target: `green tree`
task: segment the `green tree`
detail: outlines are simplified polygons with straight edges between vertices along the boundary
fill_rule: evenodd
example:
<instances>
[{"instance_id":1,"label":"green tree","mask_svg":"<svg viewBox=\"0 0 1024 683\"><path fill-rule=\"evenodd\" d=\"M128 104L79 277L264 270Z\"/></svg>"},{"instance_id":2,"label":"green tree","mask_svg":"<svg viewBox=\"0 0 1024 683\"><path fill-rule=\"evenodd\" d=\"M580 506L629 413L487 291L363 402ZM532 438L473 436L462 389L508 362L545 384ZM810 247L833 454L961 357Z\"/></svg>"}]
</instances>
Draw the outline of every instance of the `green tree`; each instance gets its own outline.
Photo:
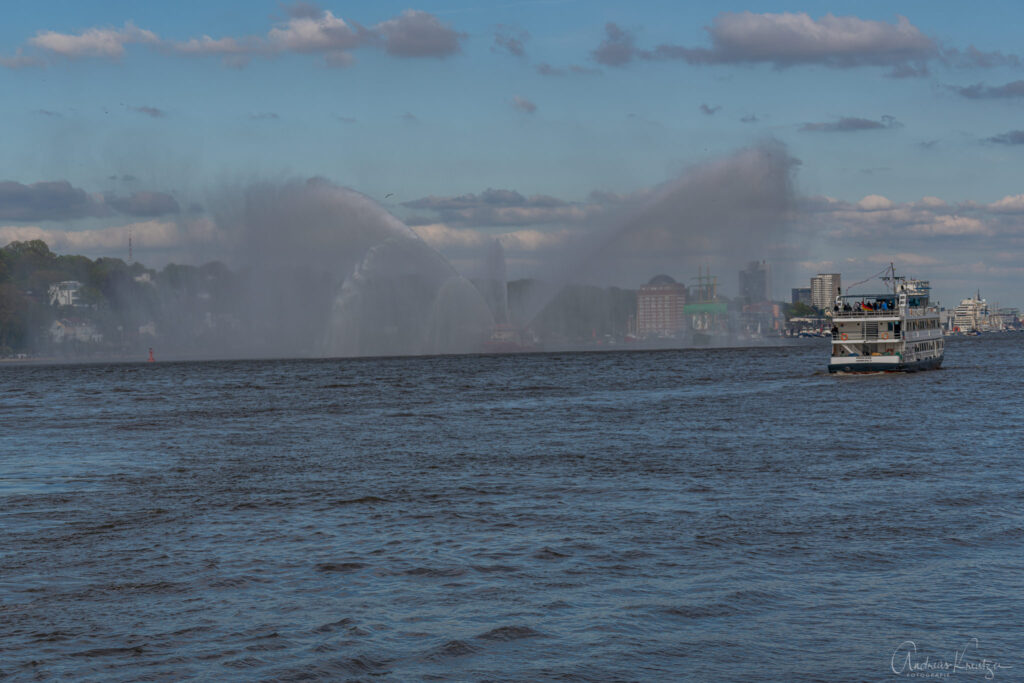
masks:
<instances>
[{"instance_id":1,"label":"green tree","mask_svg":"<svg viewBox=\"0 0 1024 683\"><path fill-rule=\"evenodd\" d=\"M785 314L787 319L795 317L815 317L819 315L819 312L814 308L802 302L791 303L785 306Z\"/></svg>"},{"instance_id":2,"label":"green tree","mask_svg":"<svg viewBox=\"0 0 1024 683\"><path fill-rule=\"evenodd\" d=\"M44 241L40 240L32 240L24 242L17 241L9 244L3 248L4 257L10 268L10 277L16 282L24 282L36 271L46 269L54 269L56 258Z\"/></svg>"},{"instance_id":3,"label":"green tree","mask_svg":"<svg viewBox=\"0 0 1024 683\"><path fill-rule=\"evenodd\" d=\"M67 280L73 280L85 283L87 284L93 267L93 263L88 257L77 255L63 255L55 257L55 269L61 273L62 279Z\"/></svg>"},{"instance_id":4,"label":"green tree","mask_svg":"<svg viewBox=\"0 0 1024 683\"><path fill-rule=\"evenodd\" d=\"M23 293L14 285L10 283L1 283L0 288L0 347L19 349L23 347L27 334L27 319L29 307L29 302Z\"/></svg>"}]
</instances>

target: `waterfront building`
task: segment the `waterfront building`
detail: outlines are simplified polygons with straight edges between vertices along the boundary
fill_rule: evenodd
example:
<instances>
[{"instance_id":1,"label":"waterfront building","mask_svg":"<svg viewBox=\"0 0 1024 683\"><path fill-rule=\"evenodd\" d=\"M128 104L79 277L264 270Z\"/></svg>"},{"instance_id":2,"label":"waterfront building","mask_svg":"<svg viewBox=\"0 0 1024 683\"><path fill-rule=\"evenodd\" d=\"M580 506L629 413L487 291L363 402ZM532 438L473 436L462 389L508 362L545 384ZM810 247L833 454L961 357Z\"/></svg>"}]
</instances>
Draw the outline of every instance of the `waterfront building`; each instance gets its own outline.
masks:
<instances>
[{"instance_id":1,"label":"waterfront building","mask_svg":"<svg viewBox=\"0 0 1024 683\"><path fill-rule=\"evenodd\" d=\"M1021 314L1019 309L1015 307L1002 307L997 309L995 313L990 314L990 324L993 329L998 330L1021 330Z\"/></svg>"},{"instance_id":2,"label":"waterfront building","mask_svg":"<svg viewBox=\"0 0 1024 683\"><path fill-rule=\"evenodd\" d=\"M837 273L824 274L820 273L811 279L811 306L819 310L826 311L832 309L835 299L841 292L841 275Z\"/></svg>"},{"instance_id":3,"label":"waterfront building","mask_svg":"<svg viewBox=\"0 0 1024 683\"><path fill-rule=\"evenodd\" d=\"M739 272L739 296L744 304L756 304L770 300L771 283L770 278L770 268L766 261L757 262L753 261L748 264L747 268Z\"/></svg>"},{"instance_id":4,"label":"waterfront building","mask_svg":"<svg viewBox=\"0 0 1024 683\"><path fill-rule=\"evenodd\" d=\"M48 331L51 340L57 343L72 341L92 343L97 343L103 341L103 336L90 321L75 319L60 319L52 323Z\"/></svg>"},{"instance_id":5,"label":"waterfront building","mask_svg":"<svg viewBox=\"0 0 1024 683\"><path fill-rule=\"evenodd\" d=\"M811 307L811 288L791 288L791 303L796 304L801 303Z\"/></svg>"},{"instance_id":6,"label":"waterfront building","mask_svg":"<svg viewBox=\"0 0 1024 683\"><path fill-rule=\"evenodd\" d=\"M642 338L647 337L675 337L685 328L684 308L686 303L686 287L667 275L657 275L640 288L637 295L637 335Z\"/></svg>"}]
</instances>

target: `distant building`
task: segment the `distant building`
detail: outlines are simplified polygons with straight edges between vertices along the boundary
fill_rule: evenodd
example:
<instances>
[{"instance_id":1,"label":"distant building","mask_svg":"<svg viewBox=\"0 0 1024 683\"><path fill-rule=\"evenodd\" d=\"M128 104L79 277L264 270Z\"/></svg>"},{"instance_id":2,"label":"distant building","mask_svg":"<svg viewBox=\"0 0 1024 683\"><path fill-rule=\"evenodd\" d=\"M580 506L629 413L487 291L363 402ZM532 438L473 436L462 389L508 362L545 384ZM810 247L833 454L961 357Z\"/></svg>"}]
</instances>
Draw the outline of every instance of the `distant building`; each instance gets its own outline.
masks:
<instances>
[{"instance_id":1,"label":"distant building","mask_svg":"<svg viewBox=\"0 0 1024 683\"><path fill-rule=\"evenodd\" d=\"M1021 314L1019 309L1014 307L1002 307L989 316L991 327L997 330L1021 330Z\"/></svg>"},{"instance_id":2,"label":"distant building","mask_svg":"<svg viewBox=\"0 0 1024 683\"><path fill-rule=\"evenodd\" d=\"M94 343L103 341L103 337L91 322L74 319L62 319L53 322L49 329L50 338L57 343L62 343L67 341L90 342Z\"/></svg>"},{"instance_id":3,"label":"distant building","mask_svg":"<svg viewBox=\"0 0 1024 683\"><path fill-rule=\"evenodd\" d=\"M771 288L770 277L770 268L766 261L757 262L749 262L747 268L739 272L739 294L744 304L754 304L769 301Z\"/></svg>"},{"instance_id":4,"label":"distant building","mask_svg":"<svg viewBox=\"0 0 1024 683\"><path fill-rule=\"evenodd\" d=\"M637 296L637 333L641 338L657 336L664 337L677 336L685 327L684 309L686 302L686 287L667 275L658 275L639 289Z\"/></svg>"},{"instance_id":5,"label":"distant building","mask_svg":"<svg viewBox=\"0 0 1024 683\"><path fill-rule=\"evenodd\" d=\"M811 306L820 310L829 310L833 307L836 295L839 295L841 287L841 275L837 273L823 274L819 274L811 279Z\"/></svg>"},{"instance_id":6,"label":"distant building","mask_svg":"<svg viewBox=\"0 0 1024 683\"><path fill-rule=\"evenodd\" d=\"M811 307L812 296L810 288L791 288L791 303L796 304L801 303Z\"/></svg>"},{"instance_id":7,"label":"distant building","mask_svg":"<svg viewBox=\"0 0 1024 683\"><path fill-rule=\"evenodd\" d=\"M961 332L978 331L989 328L989 314L987 301L980 298L980 293L975 297L962 300L960 304L954 309L953 327Z\"/></svg>"},{"instance_id":8,"label":"distant building","mask_svg":"<svg viewBox=\"0 0 1024 683\"><path fill-rule=\"evenodd\" d=\"M83 283L76 281L65 281L50 285L48 290L49 301L51 305L66 306L75 306L79 305L79 294Z\"/></svg>"}]
</instances>

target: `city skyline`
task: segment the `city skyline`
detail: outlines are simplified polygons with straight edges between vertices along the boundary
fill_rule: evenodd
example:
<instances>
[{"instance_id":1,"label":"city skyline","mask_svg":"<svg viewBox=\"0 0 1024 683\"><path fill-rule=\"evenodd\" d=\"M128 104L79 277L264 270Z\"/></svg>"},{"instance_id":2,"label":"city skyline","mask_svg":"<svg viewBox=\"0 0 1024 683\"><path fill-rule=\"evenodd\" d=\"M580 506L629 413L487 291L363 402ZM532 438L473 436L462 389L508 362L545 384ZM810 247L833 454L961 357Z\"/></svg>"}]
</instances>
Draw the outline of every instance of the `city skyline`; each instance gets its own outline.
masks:
<instances>
[{"instance_id":1,"label":"city skyline","mask_svg":"<svg viewBox=\"0 0 1024 683\"><path fill-rule=\"evenodd\" d=\"M509 279L542 276L559 253L642 217L648 232L677 216L687 237L616 251L616 268L579 268L579 277L637 286L675 262L677 278L712 263L731 297L735 267L764 258L772 264L775 300L817 273L837 272L854 282L895 261L900 272L932 281L937 299L950 306L979 289L991 301L1017 306L1024 277L1024 189L1019 184L1024 136L1016 114L1024 94L1024 72L1013 28L1024 7L996 2L982 15L969 6L940 7L924 2L901 3L898 13L880 2L734 5L643 3L515 2L480 8L452 2L338 4L219 2L181 9L159 4L46 2L13 11L0 29L0 81L12 95L0 106L12 131L0 144L0 242L45 238L57 252L126 257L128 233L134 236L136 258L150 266L237 256L221 219L238 186L314 178L367 195L410 226L468 277L493 238L506 248ZM743 216L714 244L708 240L731 215L706 209L692 190L704 173L744 186L765 173L750 163L769 163L772 182L755 200L778 196L766 225L785 217L785 226L761 231L756 212ZM647 210L667 195L671 212ZM743 231L761 233L747 245ZM776 182L781 167L789 184Z\"/></svg>"}]
</instances>

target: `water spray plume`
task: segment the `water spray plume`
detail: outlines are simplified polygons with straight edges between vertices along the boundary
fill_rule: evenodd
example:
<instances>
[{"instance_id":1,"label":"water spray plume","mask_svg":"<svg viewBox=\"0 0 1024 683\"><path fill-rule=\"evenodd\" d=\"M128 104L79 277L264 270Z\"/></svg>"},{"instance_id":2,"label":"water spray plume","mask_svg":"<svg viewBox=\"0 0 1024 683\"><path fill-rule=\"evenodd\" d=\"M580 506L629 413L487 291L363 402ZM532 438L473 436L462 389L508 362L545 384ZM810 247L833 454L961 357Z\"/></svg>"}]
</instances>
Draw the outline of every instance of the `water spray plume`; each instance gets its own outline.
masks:
<instances>
[{"instance_id":1,"label":"water spray plume","mask_svg":"<svg viewBox=\"0 0 1024 683\"><path fill-rule=\"evenodd\" d=\"M721 268L732 269L753 258L760 258L783 240L791 225L795 200L791 174L798 163L779 142L770 142L741 150L725 158L697 165L652 191L625 200L621 207L563 250L547 265L543 279L549 286L526 309L528 324L566 284L600 278L605 282L618 279L641 283L657 272L685 272L698 263L714 262Z\"/></svg>"},{"instance_id":2,"label":"water spray plume","mask_svg":"<svg viewBox=\"0 0 1024 683\"><path fill-rule=\"evenodd\" d=\"M317 178L305 181L254 184L222 205L217 221L228 233L250 276L246 304L260 343L276 354L339 356L452 353L476 350L494 322L480 294L440 255L409 228L369 197Z\"/></svg>"}]
</instances>

